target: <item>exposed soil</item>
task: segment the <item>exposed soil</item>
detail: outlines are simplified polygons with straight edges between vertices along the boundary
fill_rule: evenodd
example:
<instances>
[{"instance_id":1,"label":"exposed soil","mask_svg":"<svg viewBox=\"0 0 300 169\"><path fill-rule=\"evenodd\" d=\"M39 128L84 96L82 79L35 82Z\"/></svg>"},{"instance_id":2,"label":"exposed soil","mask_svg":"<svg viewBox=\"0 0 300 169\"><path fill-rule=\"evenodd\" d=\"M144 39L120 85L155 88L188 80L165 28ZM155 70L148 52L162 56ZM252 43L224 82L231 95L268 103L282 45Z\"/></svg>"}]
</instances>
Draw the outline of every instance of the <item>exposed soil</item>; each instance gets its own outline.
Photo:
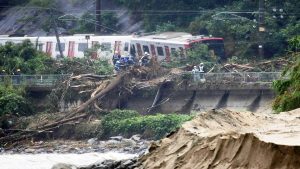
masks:
<instances>
[{"instance_id":1,"label":"exposed soil","mask_svg":"<svg viewBox=\"0 0 300 169\"><path fill-rule=\"evenodd\" d=\"M180 130L161 140L152 144L150 148L150 153L144 156L140 161L142 165L140 168L154 169L205 168L227 169L231 168L240 169L248 168L255 169L295 169L300 167L300 151L299 147L300 131L300 109L289 112L284 112L278 115L266 114L256 114L249 112L235 112L227 110L213 110L200 114L193 120L184 124Z\"/></svg>"}]
</instances>

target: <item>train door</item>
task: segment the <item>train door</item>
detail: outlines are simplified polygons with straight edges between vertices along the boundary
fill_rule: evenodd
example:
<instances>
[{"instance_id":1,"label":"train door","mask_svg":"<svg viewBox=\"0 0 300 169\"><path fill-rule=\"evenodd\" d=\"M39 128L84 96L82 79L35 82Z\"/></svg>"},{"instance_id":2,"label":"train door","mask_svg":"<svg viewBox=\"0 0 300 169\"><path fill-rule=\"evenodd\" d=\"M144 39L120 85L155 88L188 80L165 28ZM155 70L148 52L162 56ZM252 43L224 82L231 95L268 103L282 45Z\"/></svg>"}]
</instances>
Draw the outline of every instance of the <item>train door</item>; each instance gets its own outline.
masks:
<instances>
[{"instance_id":1,"label":"train door","mask_svg":"<svg viewBox=\"0 0 300 169\"><path fill-rule=\"evenodd\" d=\"M150 46L151 54L154 56L156 56L155 46L152 44Z\"/></svg>"},{"instance_id":2,"label":"train door","mask_svg":"<svg viewBox=\"0 0 300 169\"><path fill-rule=\"evenodd\" d=\"M52 55L52 42L46 42L46 54L50 56Z\"/></svg>"},{"instance_id":3,"label":"train door","mask_svg":"<svg viewBox=\"0 0 300 169\"><path fill-rule=\"evenodd\" d=\"M156 54L155 47L152 43L150 46L150 48L152 56L152 58L153 56L156 61L157 59L157 55Z\"/></svg>"},{"instance_id":4,"label":"train door","mask_svg":"<svg viewBox=\"0 0 300 169\"><path fill-rule=\"evenodd\" d=\"M98 50L97 52L98 48L97 46L100 44L96 41L92 41L92 48L93 50L91 56L92 59L97 59L98 57Z\"/></svg>"},{"instance_id":5,"label":"train door","mask_svg":"<svg viewBox=\"0 0 300 169\"><path fill-rule=\"evenodd\" d=\"M114 53L117 52L120 54L121 54L121 41L115 41L114 49Z\"/></svg>"},{"instance_id":6,"label":"train door","mask_svg":"<svg viewBox=\"0 0 300 169\"><path fill-rule=\"evenodd\" d=\"M137 43L137 48L138 56L142 56L143 55L140 43Z\"/></svg>"},{"instance_id":7,"label":"train door","mask_svg":"<svg viewBox=\"0 0 300 169\"><path fill-rule=\"evenodd\" d=\"M134 44L129 45L131 46L130 49L130 54L135 57L136 57L136 49Z\"/></svg>"},{"instance_id":8,"label":"train door","mask_svg":"<svg viewBox=\"0 0 300 169\"><path fill-rule=\"evenodd\" d=\"M171 61L170 52L170 50L168 46L165 46L165 47L166 61L169 62Z\"/></svg>"},{"instance_id":9,"label":"train door","mask_svg":"<svg viewBox=\"0 0 300 169\"><path fill-rule=\"evenodd\" d=\"M75 51L74 53L75 47L75 41L69 41L68 55L69 58L73 58L74 56L74 55Z\"/></svg>"}]
</instances>

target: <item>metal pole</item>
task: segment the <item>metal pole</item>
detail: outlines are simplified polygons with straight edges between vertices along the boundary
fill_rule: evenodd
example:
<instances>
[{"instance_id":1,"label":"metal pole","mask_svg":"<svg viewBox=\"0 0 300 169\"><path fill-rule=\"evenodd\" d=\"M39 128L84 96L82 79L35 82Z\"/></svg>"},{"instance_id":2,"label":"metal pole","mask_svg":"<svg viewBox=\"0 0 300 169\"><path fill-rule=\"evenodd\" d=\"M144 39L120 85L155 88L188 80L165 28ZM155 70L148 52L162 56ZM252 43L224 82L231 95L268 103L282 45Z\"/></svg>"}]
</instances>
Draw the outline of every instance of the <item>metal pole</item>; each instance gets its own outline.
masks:
<instances>
[{"instance_id":1,"label":"metal pole","mask_svg":"<svg viewBox=\"0 0 300 169\"><path fill-rule=\"evenodd\" d=\"M57 26L58 28L56 20L53 14L53 10L51 8L50 13L51 13L51 17L53 24L54 28L53 26L55 32L57 43L60 54L60 57L63 58L64 58L64 57L61 45L58 31Z\"/></svg>"},{"instance_id":2,"label":"metal pole","mask_svg":"<svg viewBox=\"0 0 300 169\"><path fill-rule=\"evenodd\" d=\"M95 33L98 34L96 33L100 34L101 32L101 0L96 0L95 4L96 2L95 16L96 14L95 29Z\"/></svg>"},{"instance_id":3,"label":"metal pole","mask_svg":"<svg viewBox=\"0 0 300 169\"><path fill-rule=\"evenodd\" d=\"M265 19L264 14L265 10L264 6L265 4L264 0L259 0L259 18L258 22L259 26L258 25L259 31L259 44L258 48L259 52L259 57L262 58L263 58L264 54L264 47L263 45L264 35L265 30L266 32L264 22Z\"/></svg>"}]
</instances>

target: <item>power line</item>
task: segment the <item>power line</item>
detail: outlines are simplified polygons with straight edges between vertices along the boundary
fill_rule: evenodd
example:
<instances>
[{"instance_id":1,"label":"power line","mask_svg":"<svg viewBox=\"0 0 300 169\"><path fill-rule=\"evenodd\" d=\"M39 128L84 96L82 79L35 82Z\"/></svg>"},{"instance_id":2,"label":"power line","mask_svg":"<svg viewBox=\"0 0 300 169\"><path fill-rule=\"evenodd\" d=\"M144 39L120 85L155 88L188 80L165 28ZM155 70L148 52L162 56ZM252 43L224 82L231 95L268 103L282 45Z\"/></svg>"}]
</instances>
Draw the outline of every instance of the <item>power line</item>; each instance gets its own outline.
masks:
<instances>
[{"instance_id":1,"label":"power line","mask_svg":"<svg viewBox=\"0 0 300 169\"><path fill-rule=\"evenodd\" d=\"M261 42L259 41L241 41L243 40L238 41L238 40L234 42L226 42L226 39L224 40L225 42L223 43L228 44L256 44ZM25 38L27 37L25 37L21 37L26 39L22 40L21 40L6 38L1 38L0 36L0 41L3 40L9 42L13 42L11 41L18 42L23 42L25 40L29 40ZM286 43L289 41L287 40L270 40L266 41L263 42L267 43L277 43L279 42ZM88 43L84 40L82 43L80 42L76 42L73 44L80 44L85 43L85 44ZM219 44L221 43L216 43L212 42L214 43L208 43L211 44ZM60 38L64 40L64 36L63 36ZM28 37L29 38L38 38L36 37ZM90 42L87 44L91 44L94 42ZM14 38L18 38L16 37L11 37ZM69 37L71 36L67 36L65 37ZM54 39L54 36L50 36L53 37ZM124 36L126 36L125 34ZM95 37L97 37L96 35ZM61 43L63 43L62 41ZM55 43L56 45L56 42Z\"/></svg>"}]
</instances>

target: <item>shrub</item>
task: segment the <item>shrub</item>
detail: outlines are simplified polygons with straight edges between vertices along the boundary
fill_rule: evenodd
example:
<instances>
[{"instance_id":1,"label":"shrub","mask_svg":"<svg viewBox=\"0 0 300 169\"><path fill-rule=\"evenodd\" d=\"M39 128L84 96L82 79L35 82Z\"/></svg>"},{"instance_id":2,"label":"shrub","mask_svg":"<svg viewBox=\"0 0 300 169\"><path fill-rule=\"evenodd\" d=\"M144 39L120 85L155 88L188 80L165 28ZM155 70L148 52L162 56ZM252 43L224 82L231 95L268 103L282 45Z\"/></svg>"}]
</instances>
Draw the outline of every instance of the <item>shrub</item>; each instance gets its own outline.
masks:
<instances>
[{"instance_id":1,"label":"shrub","mask_svg":"<svg viewBox=\"0 0 300 169\"><path fill-rule=\"evenodd\" d=\"M41 7L47 8L54 7L55 1L51 0L31 0L30 3L30 4Z\"/></svg>"},{"instance_id":2,"label":"shrub","mask_svg":"<svg viewBox=\"0 0 300 169\"><path fill-rule=\"evenodd\" d=\"M32 113L32 111L28 103L24 97L23 96L25 92L24 93L24 89L20 88L14 88L10 85L1 85L0 88L0 116L7 114L11 115L15 115L19 116L24 115L28 115Z\"/></svg>"},{"instance_id":3,"label":"shrub","mask_svg":"<svg viewBox=\"0 0 300 169\"><path fill-rule=\"evenodd\" d=\"M300 76L300 55L297 51L300 45L300 36L296 36L296 37L290 40L290 49L292 49L291 53L295 58L295 60L294 65L289 65L289 66L286 71L283 72L283 76L288 77L276 81L273 83L273 87L276 91L277 95L274 102L273 103L273 109L277 112L287 111L295 109L300 107L300 80L299 82Z\"/></svg>"},{"instance_id":4,"label":"shrub","mask_svg":"<svg viewBox=\"0 0 300 169\"><path fill-rule=\"evenodd\" d=\"M30 113L31 113L29 106L26 101L24 97L21 96L14 93L13 93L0 97L0 115L9 114L18 115L27 115Z\"/></svg>"},{"instance_id":5,"label":"shrub","mask_svg":"<svg viewBox=\"0 0 300 169\"><path fill-rule=\"evenodd\" d=\"M151 138L158 139L162 138L165 134L169 133L179 128L182 123L191 119L192 117L188 115L172 114L163 114L149 115L143 116L134 111L128 110L114 110L104 117L102 121L102 126L104 130L104 137L107 137L115 135L122 135L126 137L136 134L142 134L146 138Z\"/></svg>"}]
</instances>

